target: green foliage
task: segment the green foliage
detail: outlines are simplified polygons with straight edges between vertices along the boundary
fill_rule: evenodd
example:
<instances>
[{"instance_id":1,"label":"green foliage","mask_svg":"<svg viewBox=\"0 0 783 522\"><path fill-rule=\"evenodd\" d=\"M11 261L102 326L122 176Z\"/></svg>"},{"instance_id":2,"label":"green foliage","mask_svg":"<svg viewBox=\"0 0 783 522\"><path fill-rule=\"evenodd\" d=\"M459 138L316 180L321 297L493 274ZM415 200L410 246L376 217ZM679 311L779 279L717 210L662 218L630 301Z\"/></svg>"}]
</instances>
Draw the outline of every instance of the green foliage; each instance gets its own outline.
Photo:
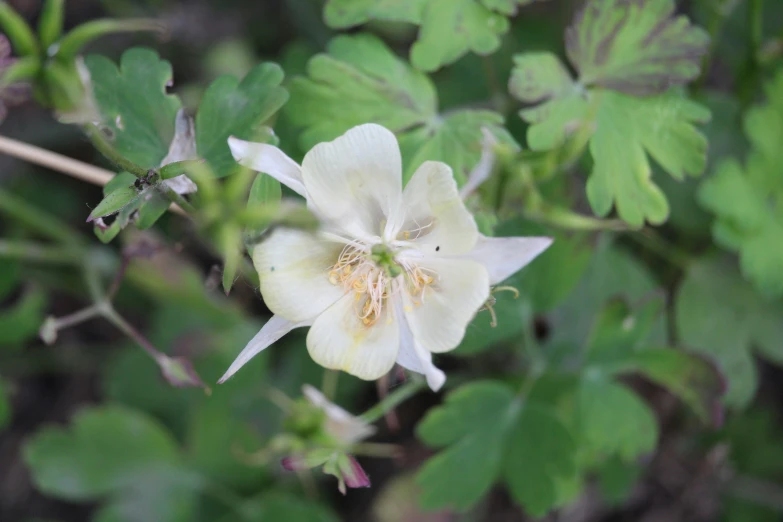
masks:
<instances>
[{"instance_id":1,"label":"green foliage","mask_svg":"<svg viewBox=\"0 0 783 522\"><path fill-rule=\"evenodd\" d=\"M28 288L16 299L7 299L19 287L22 265L14 260L0 259L0 348L6 349L20 346L31 338L35 337L42 322L47 304L47 296L41 288Z\"/></svg>"},{"instance_id":2,"label":"green foliage","mask_svg":"<svg viewBox=\"0 0 783 522\"><path fill-rule=\"evenodd\" d=\"M4 429L9 422L12 414L10 400L9 401L8 391L4 382L0 376L0 429Z\"/></svg>"},{"instance_id":3,"label":"green foliage","mask_svg":"<svg viewBox=\"0 0 783 522\"><path fill-rule=\"evenodd\" d=\"M33 477L38 488L47 493L71 500L93 500L154 478L157 472L162 476L172 476L176 473L186 474L175 441L163 427L145 415L117 406L106 406L80 412L75 416L73 426L70 430L57 427L51 427L41 431L26 445L24 453L26 462L33 472Z\"/></svg>"},{"instance_id":4,"label":"green foliage","mask_svg":"<svg viewBox=\"0 0 783 522\"><path fill-rule=\"evenodd\" d=\"M714 175L702 183L699 193L699 200L705 208L717 215L712 230L715 241L723 247L739 252L742 272L763 294L772 297L783 297L783 277L780 267L783 262L783 184L780 180L780 166L783 161L783 149L780 145L783 140L783 69L767 86L767 102L754 107L747 112L744 119L744 128L752 148L744 167L735 159L727 159L718 166Z\"/></svg>"},{"instance_id":5,"label":"green foliage","mask_svg":"<svg viewBox=\"0 0 783 522\"><path fill-rule=\"evenodd\" d=\"M427 76L413 69L405 62L394 55L382 41L371 35L362 34L354 36L338 36L329 43L328 54L315 55L308 64L308 77L295 78L291 85L291 101L287 106L287 113L294 124L305 128L301 136L301 146L305 151L317 143L334 139L355 125L368 122L378 123L397 133L403 153L405 180L409 179L416 167L426 160L444 161L452 167L459 183L464 183L466 174L478 161L481 151L481 128L485 127L502 142L513 143L513 139L502 126L503 118L495 112L469 109L454 111L442 116L438 114L437 97L433 84Z\"/></svg>"},{"instance_id":6,"label":"green foliage","mask_svg":"<svg viewBox=\"0 0 783 522\"><path fill-rule=\"evenodd\" d=\"M544 407L516 396L513 389L499 382L477 381L466 385L449 395L445 405L431 410L417 428L417 434L429 446L447 448L426 462L418 477L418 482L423 489L421 500L423 507L431 509L448 507L463 511L474 505L489 489L494 482L501 480L506 483L513 498L533 515L540 516L548 512L558 499L558 481L570 478L575 471L573 439L564 425Z\"/></svg>"},{"instance_id":7,"label":"green foliage","mask_svg":"<svg viewBox=\"0 0 783 522\"><path fill-rule=\"evenodd\" d=\"M200 104L196 119L196 139L199 156L207 160L215 176L222 177L235 173L240 168L233 159L227 143L229 136L252 141L268 141L272 139L269 129L262 127L283 105L289 97L287 91L280 86L283 79L283 71L278 65L270 63L262 63L251 70L241 81L230 75L221 76L208 87Z\"/></svg>"},{"instance_id":8,"label":"green foliage","mask_svg":"<svg viewBox=\"0 0 783 522\"><path fill-rule=\"evenodd\" d=\"M691 27L685 17L671 18L674 7L673 0L656 0L644 2L618 2L614 0L599 0L585 7L568 30L566 40L569 58L580 74L575 82L563 64L551 53L541 52L518 55L509 85L512 94L523 102L539 105L520 111L521 118L531 124L527 136L529 146L535 150L546 150L562 145L569 136L588 141L594 162L586 192L592 209L599 217L608 215L614 204L621 219L634 227L641 227L646 222L661 224L668 218L669 207L663 192L652 182L649 155L676 180L701 174L706 165L707 141L694 125L708 120L711 114L704 107L668 90L671 86L684 84L698 75L700 56L707 50L708 38L700 29Z\"/></svg>"},{"instance_id":9,"label":"green foliage","mask_svg":"<svg viewBox=\"0 0 783 522\"><path fill-rule=\"evenodd\" d=\"M112 143L118 152L134 163L145 169L157 168L167 153L174 134L176 113L182 107L178 97L167 93L167 87L171 86L173 74L170 63L160 59L155 51L142 48L132 48L122 55L119 67L107 58L96 55L88 56L85 61L90 73L94 96L103 119L103 124L112 132Z\"/></svg>"},{"instance_id":10,"label":"green foliage","mask_svg":"<svg viewBox=\"0 0 783 522\"><path fill-rule=\"evenodd\" d=\"M597 0L587 4L578 15L566 34L566 45L569 58L579 73L579 82L586 86L602 87L637 96L659 94L676 85L682 85L696 78L700 73L699 60L708 50L710 39L706 31L691 25L686 16L674 16L675 0Z\"/></svg>"},{"instance_id":11,"label":"green foliage","mask_svg":"<svg viewBox=\"0 0 783 522\"><path fill-rule=\"evenodd\" d=\"M364 0L357 2L342 0L330 0L325 7L325 20L331 28L347 28L373 20L384 20L409 22L421 26L418 39L411 48L411 61L415 67L425 71L433 71L454 62L470 51L485 56L497 50L501 42L501 36L509 30L509 23L505 16L515 14L517 4L527 4L532 0L407 0L393 3L387 0Z\"/></svg>"},{"instance_id":12,"label":"green foliage","mask_svg":"<svg viewBox=\"0 0 783 522\"><path fill-rule=\"evenodd\" d=\"M783 363L783 352L780 341L783 329L780 319L783 309L779 302L769 302L760 297L754 290L731 266L716 260L703 259L693 263L688 269L686 276L678 290L675 303L676 330L682 345L715 359L728 381L727 404L736 407L745 407L754 396L757 385L757 375L752 354L756 353L773 362Z\"/></svg>"}]
</instances>

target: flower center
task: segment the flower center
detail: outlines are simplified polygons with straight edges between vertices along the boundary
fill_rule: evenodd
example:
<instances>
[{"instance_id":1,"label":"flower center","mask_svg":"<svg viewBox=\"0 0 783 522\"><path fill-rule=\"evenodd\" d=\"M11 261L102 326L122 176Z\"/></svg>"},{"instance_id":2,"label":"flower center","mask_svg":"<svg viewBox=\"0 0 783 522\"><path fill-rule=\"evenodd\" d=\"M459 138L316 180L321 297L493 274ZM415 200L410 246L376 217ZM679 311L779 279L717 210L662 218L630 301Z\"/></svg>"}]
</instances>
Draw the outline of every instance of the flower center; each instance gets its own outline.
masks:
<instances>
[{"instance_id":1,"label":"flower center","mask_svg":"<svg viewBox=\"0 0 783 522\"><path fill-rule=\"evenodd\" d=\"M355 312L365 326L372 326L380 319L389 296L395 291L403 289L409 293L415 305L421 305L424 289L435 281L434 274L430 275L427 270L407 262L396 262L394 251L386 245L380 244L373 246L369 253L352 245L346 245L335 264L328 270L329 281L334 285L342 286L346 293L354 292ZM397 285L392 284L402 274L402 281Z\"/></svg>"}]
</instances>

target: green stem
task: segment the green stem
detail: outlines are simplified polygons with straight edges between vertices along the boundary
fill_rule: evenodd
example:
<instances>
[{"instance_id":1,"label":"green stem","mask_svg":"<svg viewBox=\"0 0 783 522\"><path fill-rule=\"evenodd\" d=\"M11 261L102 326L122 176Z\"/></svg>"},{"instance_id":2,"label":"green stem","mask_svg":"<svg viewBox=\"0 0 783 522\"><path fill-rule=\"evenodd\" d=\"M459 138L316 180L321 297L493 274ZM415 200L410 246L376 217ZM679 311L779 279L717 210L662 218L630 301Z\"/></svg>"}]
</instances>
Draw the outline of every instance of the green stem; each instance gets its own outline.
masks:
<instances>
[{"instance_id":1,"label":"green stem","mask_svg":"<svg viewBox=\"0 0 783 522\"><path fill-rule=\"evenodd\" d=\"M55 264L80 265L84 262L84 257L81 251L67 247L54 247L26 241L12 241L0 239L0 258L25 259L23 260Z\"/></svg>"},{"instance_id":2,"label":"green stem","mask_svg":"<svg viewBox=\"0 0 783 522\"><path fill-rule=\"evenodd\" d=\"M134 163L122 156L106 138L102 131L94 124L85 124L83 129L96 149L110 161L122 170L126 171L139 178L145 178L148 174L148 170Z\"/></svg>"},{"instance_id":3,"label":"green stem","mask_svg":"<svg viewBox=\"0 0 783 522\"><path fill-rule=\"evenodd\" d=\"M79 245L84 243L82 236L63 224L62 220L51 216L42 210L29 204L18 197L0 188L0 213L5 214L15 219L24 226L46 237L58 242Z\"/></svg>"},{"instance_id":4,"label":"green stem","mask_svg":"<svg viewBox=\"0 0 783 522\"><path fill-rule=\"evenodd\" d=\"M648 249L673 265L684 270L690 265L691 257L685 252L665 240L657 233L652 229L647 228L640 231L636 231L628 233L628 237L642 246Z\"/></svg>"},{"instance_id":5,"label":"green stem","mask_svg":"<svg viewBox=\"0 0 783 522\"><path fill-rule=\"evenodd\" d=\"M416 394L426 387L426 383L422 378L412 378L402 385L398 387L385 398L360 416L363 421L368 423L372 423L384 416L389 411Z\"/></svg>"},{"instance_id":6,"label":"green stem","mask_svg":"<svg viewBox=\"0 0 783 522\"><path fill-rule=\"evenodd\" d=\"M335 370L328 369L324 369L323 379L322 384L322 391L326 398L330 400L334 400L337 391L337 387L339 379L339 371Z\"/></svg>"},{"instance_id":7,"label":"green stem","mask_svg":"<svg viewBox=\"0 0 783 522\"><path fill-rule=\"evenodd\" d=\"M164 195L172 202L176 204L183 210L188 214L192 214L196 212L195 207L190 203L181 195L175 192L174 190L167 186L163 186L163 191Z\"/></svg>"}]
</instances>

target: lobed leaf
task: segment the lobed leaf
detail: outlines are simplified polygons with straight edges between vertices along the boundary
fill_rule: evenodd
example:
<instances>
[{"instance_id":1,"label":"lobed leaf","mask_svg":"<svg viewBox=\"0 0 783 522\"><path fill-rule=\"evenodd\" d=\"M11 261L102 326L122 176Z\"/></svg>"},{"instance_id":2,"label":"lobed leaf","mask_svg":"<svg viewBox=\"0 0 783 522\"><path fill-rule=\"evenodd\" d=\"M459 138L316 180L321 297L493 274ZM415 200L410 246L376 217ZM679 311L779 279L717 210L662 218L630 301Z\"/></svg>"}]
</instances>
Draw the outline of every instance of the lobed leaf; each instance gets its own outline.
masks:
<instances>
[{"instance_id":1,"label":"lobed leaf","mask_svg":"<svg viewBox=\"0 0 783 522\"><path fill-rule=\"evenodd\" d=\"M446 448L425 463L416 480L422 488L421 503L427 509L448 508L463 511L474 505L490 488L494 482L503 479L508 485L513 497L533 514L544 514L558 501L558 481L575 474L573 441L567 429L552 414L530 402L522 403L511 388L499 382L480 381L465 385L448 396L445 404L430 411L417 428L417 434L427 445Z\"/></svg>"},{"instance_id":2,"label":"lobed leaf","mask_svg":"<svg viewBox=\"0 0 783 522\"><path fill-rule=\"evenodd\" d=\"M481 152L482 128L486 128L501 142L517 145L502 126L502 116L491 111L461 110L442 116L437 114L437 98L434 86L427 76L415 70L392 53L380 39L370 35L363 34L354 36L338 36L329 43L328 54L315 55L308 64L308 78L294 78L291 85L292 102L285 108L293 124L304 127L301 137L301 147L307 150L317 143L334 139L356 125L371 122L383 125L397 134L403 154L405 180L409 179L417 167L426 160L446 161L454 170L456 179L461 183L465 181L467 172L478 162Z\"/></svg>"},{"instance_id":3,"label":"lobed leaf","mask_svg":"<svg viewBox=\"0 0 783 522\"><path fill-rule=\"evenodd\" d=\"M94 55L86 56L85 63L90 73L94 96L102 118L102 122L113 134L112 142L117 151L134 163L144 168L157 168L166 155L174 134L176 114L181 105L179 97L166 93L172 82L172 71L170 63L160 59L155 51L143 48L132 48L123 53L119 67L105 57Z\"/></svg>"},{"instance_id":4,"label":"lobed leaf","mask_svg":"<svg viewBox=\"0 0 783 522\"><path fill-rule=\"evenodd\" d=\"M235 173L240 167L233 158L227 143L229 136L245 140L269 142L273 136L268 130L262 127L287 101L288 93L281 85L284 76L281 67L272 63L261 63L251 70L241 81L230 75L225 75L218 78L208 87L199 106L196 118L196 138L198 154L209 163L215 176L222 177Z\"/></svg>"},{"instance_id":5,"label":"lobed leaf","mask_svg":"<svg viewBox=\"0 0 783 522\"><path fill-rule=\"evenodd\" d=\"M779 341L783 333L783 324L780 320L783 306L779 301L766 301L730 267L719 262L703 259L690 266L676 296L675 305L676 331L682 343L688 348L701 353L715 360L723 373L728 379L728 389L725 399L726 404L735 407L744 407L752 398L758 385L753 352L773 362L783 363L783 347Z\"/></svg>"},{"instance_id":6,"label":"lobed leaf","mask_svg":"<svg viewBox=\"0 0 783 522\"><path fill-rule=\"evenodd\" d=\"M709 120L710 112L704 107L685 98L669 88L682 85L698 76L701 56L708 50L709 38L704 31L691 25L685 16L674 17L674 0L595 0L584 7L566 33L567 53L579 77L573 81L565 66L552 54L539 52L517 55L509 86L510 92L522 102L538 105L521 110L520 116L531 125L526 136L532 150L547 150L559 147L576 133L588 141L594 165L585 189L594 214L604 217L615 207L620 218L636 229L646 222L660 224L668 218L669 206L663 192L651 179L650 157L675 179L682 181L686 175L698 176L706 167L707 141L695 126Z\"/></svg>"},{"instance_id":7,"label":"lobed leaf","mask_svg":"<svg viewBox=\"0 0 783 522\"><path fill-rule=\"evenodd\" d=\"M699 27L693 26L685 16L675 16L675 0L594 0L586 3L566 32L566 45L568 57L579 72L579 80L582 85L601 87L636 96L644 96L663 93L671 87L685 84L699 76L701 58L708 52L710 40L708 33Z\"/></svg>"},{"instance_id":8,"label":"lobed leaf","mask_svg":"<svg viewBox=\"0 0 783 522\"><path fill-rule=\"evenodd\" d=\"M783 150L780 145L783 136L783 69L767 87L767 103L752 108L746 113L744 123L745 132L753 148L744 167L737 160L729 159L719 164L714 175L702 183L698 195L701 205L718 216L711 229L716 242L731 250L739 251L742 274L764 294L770 297L783 297L783 274L780 269L783 259L783 184L780 180L780 166L783 161Z\"/></svg>"},{"instance_id":9,"label":"lobed leaf","mask_svg":"<svg viewBox=\"0 0 783 522\"><path fill-rule=\"evenodd\" d=\"M179 469L182 464L175 441L165 429L147 416L119 406L106 406L84 410L77 413L70 428L49 427L40 431L25 444L24 457L31 472L33 481L42 492L69 500L92 500L108 494L142 480L154 477L156 473Z\"/></svg>"}]
</instances>

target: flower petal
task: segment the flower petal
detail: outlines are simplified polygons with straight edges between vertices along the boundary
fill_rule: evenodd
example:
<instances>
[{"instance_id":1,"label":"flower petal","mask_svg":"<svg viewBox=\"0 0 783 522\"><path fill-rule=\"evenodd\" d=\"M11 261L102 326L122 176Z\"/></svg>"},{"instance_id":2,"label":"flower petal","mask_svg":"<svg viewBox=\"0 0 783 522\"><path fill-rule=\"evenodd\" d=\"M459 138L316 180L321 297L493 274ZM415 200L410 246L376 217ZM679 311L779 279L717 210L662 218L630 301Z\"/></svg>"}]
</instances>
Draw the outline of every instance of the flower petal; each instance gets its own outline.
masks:
<instances>
[{"instance_id":1,"label":"flower petal","mask_svg":"<svg viewBox=\"0 0 783 522\"><path fill-rule=\"evenodd\" d=\"M399 307L396 312L399 317L404 317L400 322L400 348L397 360L397 364L410 371L424 375L430 388L434 391L438 391L443 385L446 379L444 372L437 368L432 362L432 354L416 342L402 311L402 304L401 300L397 300L397 306Z\"/></svg>"},{"instance_id":2,"label":"flower petal","mask_svg":"<svg viewBox=\"0 0 783 522\"><path fill-rule=\"evenodd\" d=\"M483 265L489 273L490 285L498 284L524 267L552 244L553 239L546 237L489 237L481 235L473 250L464 257L477 261Z\"/></svg>"},{"instance_id":3,"label":"flower petal","mask_svg":"<svg viewBox=\"0 0 783 522\"><path fill-rule=\"evenodd\" d=\"M250 341L237 357L223 376L219 379L218 383L223 383L228 379L250 360L256 355L278 340L290 331L296 328L310 325L313 321L295 322L289 321L275 314Z\"/></svg>"},{"instance_id":4,"label":"flower petal","mask_svg":"<svg viewBox=\"0 0 783 522\"><path fill-rule=\"evenodd\" d=\"M266 173L302 196L307 197L300 166L277 147L269 144L250 142L232 137L228 137L228 143L233 156L238 163L255 171Z\"/></svg>"},{"instance_id":5,"label":"flower petal","mask_svg":"<svg viewBox=\"0 0 783 522\"><path fill-rule=\"evenodd\" d=\"M428 274L435 278L434 282L426 286L419 295L413 296L403 291L404 312L414 338L426 350L436 353L449 351L457 347L464 336L467 326L481 306L486 302L489 296L489 279L486 269L479 263L468 260L424 258L418 261L418 266L433 271Z\"/></svg>"},{"instance_id":6,"label":"flower petal","mask_svg":"<svg viewBox=\"0 0 783 522\"><path fill-rule=\"evenodd\" d=\"M304 395L310 403L322 410L326 413L326 420L325 427L327 432L339 441L346 444L351 444L366 438L375 433L375 427L363 421L327 399L322 392L310 385L305 384L302 389Z\"/></svg>"},{"instance_id":7,"label":"flower petal","mask_svg":"<svg viewBox=\"0 0 783 522\"><path fill-rule=\"evenodd\" d=\"M478 237L478 230L474 219L465 207L456 185L451 168L442 162L429 161L422 164L415 172L405 188L403 198L406 211L405 222L401 230L404 235L400 239L413 241L425 255L456 255L468 253L474 246Z\"/></svg>"},{"instance_id":8,"label":"flower petal","mask_svg":"<svg viewBox=\"0 0 783 522\"><path fill-rule=\"evenodd\" d=\"M312 234L298 230L279 228L272 233L269 238L254 247L253 256L254 265L259 274L261 292L266 304L272 312L294 322L312 319L325 310L346 293L342 287L329 283L328 270L335 264L343 245L322 239Z\"/></svg>"},{"instance_id":9,"label":"flower petal","mask_svg":"<svg viewBox=\"0 0 783 522\"><path fill-rule=\"evenodd\" d=\"M342 229L355 240L382 235L382 225L395 213L401 210L402 176L402 165L399 147L395 135L383 127L375 124L366 124L352 128L334 141L318 144L305 155L302 165L302 175L310 200L320 215Z\"/></svg>"},{"instance_id":10,"label":"flower petal","mask_svg":"<svg viewBox=\"0 0 783 522\"><path fill-rule=\"evenodd\" d=\"M365 380L375 380L389 372L396 361L400 339L399 326L392 310L386 306L376 323L371 326L365 326L356 311L356 301L352 293L340 299L316 319L307 336L308 351L315 362L329 369L339 369Z\"/></svg>"}]
</instances>

